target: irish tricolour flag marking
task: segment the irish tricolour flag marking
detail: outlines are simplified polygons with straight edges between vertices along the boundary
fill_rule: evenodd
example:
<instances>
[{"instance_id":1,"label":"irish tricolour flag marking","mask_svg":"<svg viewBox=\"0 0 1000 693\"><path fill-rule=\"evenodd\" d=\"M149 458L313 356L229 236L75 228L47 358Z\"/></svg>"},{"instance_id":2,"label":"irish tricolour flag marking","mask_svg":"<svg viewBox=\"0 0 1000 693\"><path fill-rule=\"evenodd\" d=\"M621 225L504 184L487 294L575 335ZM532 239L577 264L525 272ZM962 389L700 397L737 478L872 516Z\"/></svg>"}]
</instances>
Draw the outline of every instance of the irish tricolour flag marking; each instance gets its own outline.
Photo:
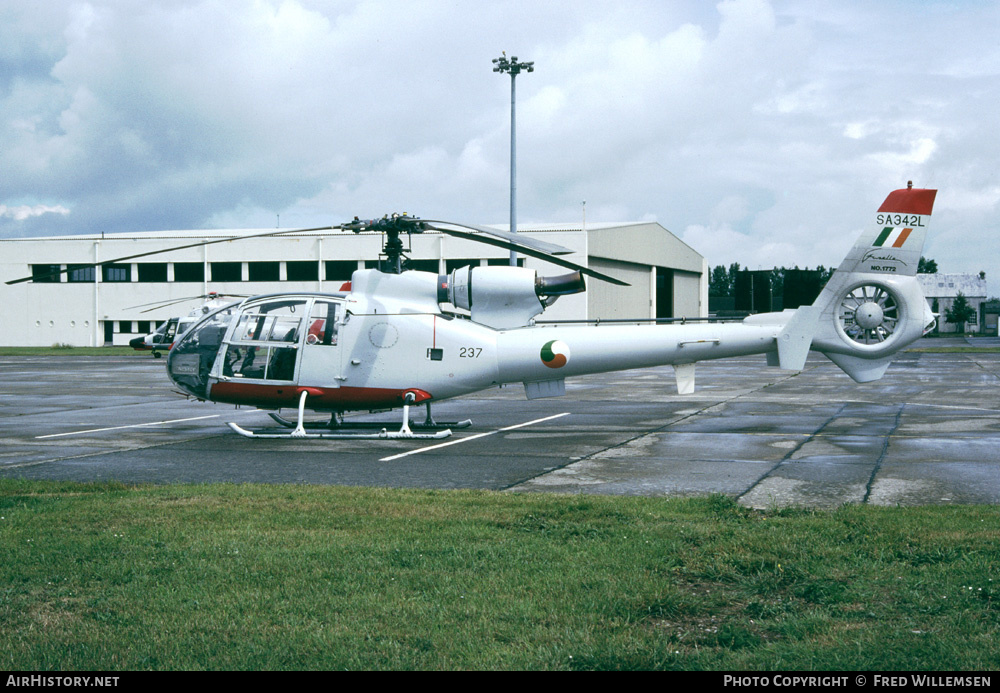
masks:
<instances>
[{"instance_id":1,"label":"irish tricolour flag marking","mask_svg":"<svg viewBox=\"0 0 1000 693\"><path fill-rule=\"evenodd\" d=\"M913 230L914 229L906 227L886 227L879 233L872 247L888 247L901 248Z\"/></svg>"}]
</instances>

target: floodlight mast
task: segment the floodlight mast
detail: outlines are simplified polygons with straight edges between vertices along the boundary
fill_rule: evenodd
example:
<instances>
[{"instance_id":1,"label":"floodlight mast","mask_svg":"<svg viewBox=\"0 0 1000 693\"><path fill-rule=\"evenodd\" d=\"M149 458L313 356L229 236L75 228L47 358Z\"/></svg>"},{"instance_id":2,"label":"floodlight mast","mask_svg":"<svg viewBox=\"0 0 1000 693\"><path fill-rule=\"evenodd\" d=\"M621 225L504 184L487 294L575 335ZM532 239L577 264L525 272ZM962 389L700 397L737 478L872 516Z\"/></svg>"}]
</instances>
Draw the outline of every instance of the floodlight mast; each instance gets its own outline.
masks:
<instances>
[{"instance_id":1,"label":"floodlight mast","mask_svg":"<svg viewBox=\"0 0 1000 693\"><path fill-rule=\"evenodd\" d=\"M516 216L516 91L515 87L516 77L521 71L533 72L533 61L525 62L518 62L517 56L513 56L508 60L504 51L501 57L493 60L493 71L499 73L509 73L511 77L511 135L510 174L511 178L510 189L510 233L517 233ZM510 266L517 266L517 254L513 249L510 253Z\"/></svg>"}]
</instances>

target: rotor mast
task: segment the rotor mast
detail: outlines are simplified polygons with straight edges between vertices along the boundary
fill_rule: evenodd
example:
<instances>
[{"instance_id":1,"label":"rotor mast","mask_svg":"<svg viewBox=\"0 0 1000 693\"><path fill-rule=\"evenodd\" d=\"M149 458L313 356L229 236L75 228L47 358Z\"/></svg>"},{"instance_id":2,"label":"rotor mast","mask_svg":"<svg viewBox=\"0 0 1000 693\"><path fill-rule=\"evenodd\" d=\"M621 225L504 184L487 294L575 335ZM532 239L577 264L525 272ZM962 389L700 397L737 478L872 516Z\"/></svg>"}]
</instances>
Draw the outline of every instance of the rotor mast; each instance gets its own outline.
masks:
<instances>
[{"instance_id":1,"label":"rotor mast","mask_svg":"<svg viewBox=\"0 0 1000 693\"><path fill-rule=\"evenodd\" d=\"M365 231L374 231L383 233L386 237L383 253L386 257L386 272L399 275L402 271L402 260L405 250L400 234L422 233L427 227L422 221L406 214L393 214L373 220L362 220L356 217L349 224L344 224L342 228L358 233Z\"/></svg>"}]
</instances>

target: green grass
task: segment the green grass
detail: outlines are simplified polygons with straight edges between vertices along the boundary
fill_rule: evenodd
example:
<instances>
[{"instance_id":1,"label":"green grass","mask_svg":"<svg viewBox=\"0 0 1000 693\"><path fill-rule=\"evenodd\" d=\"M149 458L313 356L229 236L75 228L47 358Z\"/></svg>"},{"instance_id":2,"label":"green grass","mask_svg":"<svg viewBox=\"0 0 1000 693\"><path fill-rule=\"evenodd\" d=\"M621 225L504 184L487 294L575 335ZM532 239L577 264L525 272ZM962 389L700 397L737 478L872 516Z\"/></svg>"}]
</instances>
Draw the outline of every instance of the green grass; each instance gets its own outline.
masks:
<instances>
[{"instance_id":1,"label":"green grass","mask_svg":"<svg viewBox=\"0 0 1000 693\"><path fill-rule=\"evenodd\" d=\"M896 508L849 506L830 512L748 510L723 497L665 499L260 485L153 486L85 485L0 479L0 670L269 669L572 669L885 670L993 670L997 665L1000 627L1000 532L996 508L971 506Z\"/></svg>"}]
</instances>

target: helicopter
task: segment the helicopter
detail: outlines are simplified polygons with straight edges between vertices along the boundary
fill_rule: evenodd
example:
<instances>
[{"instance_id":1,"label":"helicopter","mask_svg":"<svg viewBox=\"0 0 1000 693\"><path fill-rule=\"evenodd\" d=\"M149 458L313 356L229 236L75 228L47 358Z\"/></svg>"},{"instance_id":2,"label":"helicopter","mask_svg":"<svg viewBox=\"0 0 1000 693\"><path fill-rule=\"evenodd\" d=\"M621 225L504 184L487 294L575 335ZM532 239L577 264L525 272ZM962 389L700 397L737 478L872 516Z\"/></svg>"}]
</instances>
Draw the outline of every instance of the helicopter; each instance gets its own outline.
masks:
<instances>
[{"instance_id":1,"label":"helicopter","mask_svg":"<svg viewBox=\"0 0 1000 693\"><path fill-rule=\"evenodd\" d=\"M451 425L434 422L429 404L510 383L522 382L527 399L564 396L566 377L672 364L679 394L694 392L696 362L764 353L768 365L789 370L803 370L809 350L822 352L859 384L881 379L894 354L932 329L936 320L915 277L937 190L913 188L911 184L890 194L812 305L779 312L752 315L738 322L686 322L682 324L537 324L535 318L561 296L586 290L585 277L621 284L625 282L561 258L567 249L497 230L401 215L349 222L334 228L383 232L387 237L382 268L355 270L346 291L285 293L256 296L205 315L176 342L167 359L168 376L181 391L195 399L276 410L295 407L295 421L271 413L281 429L249 430L230 422L231 430L250 438L442 438L451 435ZM573 270L568 274L545 278L527 268L492 266L463 267L446 274L404 270L401 236L431 229L512 249ZM400 430L349 430L342 417L348 411L403 409ZM411 425L408 408L423 403L428 415L424 424ZM332 414L329 423L305 422L305 410Z\"/></svg>"},{"instance_id":2,"label":"helicopter","mask_svg":"<svg viewBox=\"0 0 1000 693\"><path fill-rule=\"evenodd\" d=\"M193 309L184 316L169 318L161 323L154 332L129 340L129 346L138 351L150 350L154 358L161 358L163 352L171 349L176 338L181 335L204 315L232 302L224 300L228 297L238 297L232 294L224 294L213 291L203 295L164 302L158 302L129 307L126 310L154 305L142 313L197 299L203 299L202 305ZM242 298L248 297L243 294Z\"/></svg>"},{"instance_id":3,"label":"helicopter","mask_svg":"<svg viewBox=\"0 0 1000 693\"><path fill-rule=\"evenodd\" d=\"M566 378L604 372L673 365L678 394L694 393L697 362L763 353L768 366L801 371L811 349L824 354L859 384L881 379L894 355L932 329L936 320L915 277L937 191L912 187L911 182L887 197L812 305L776 312L755 314L738 321L691 319L664 325L642 320L593 324L542 324L535 318L562 296L585 291L587 278L625 286L624 281L565 259L570 250L541 240L487 227L395 214L326 227L265 232L258 236L333 230L382 233L385 241L379 268L357 270L338 292L288 292L255 296L209 311L175 340L166 360L167 376L189 398L268 410L278 427L252 431L230 422L230 429L249 438L355 438L406 439L443 438L472 422L436 422L430 412L433 403L508 384L522 382L527 399L563 396ZM570 270L566 275L540 276L536 270L515 266L466 266L444 274L406 269L403 237L431 230L512 250ZM403 409L400 429L347 421L345 412ZM222 239L108 260L104 264L195 246L235 240ZM428 411L424 423L410 422L409 409L422 403ZM305 421L306 409L331 416L328 421ZM288 407L297 411L294 421L279 414Z\"/></svg>"}]
</instances>

